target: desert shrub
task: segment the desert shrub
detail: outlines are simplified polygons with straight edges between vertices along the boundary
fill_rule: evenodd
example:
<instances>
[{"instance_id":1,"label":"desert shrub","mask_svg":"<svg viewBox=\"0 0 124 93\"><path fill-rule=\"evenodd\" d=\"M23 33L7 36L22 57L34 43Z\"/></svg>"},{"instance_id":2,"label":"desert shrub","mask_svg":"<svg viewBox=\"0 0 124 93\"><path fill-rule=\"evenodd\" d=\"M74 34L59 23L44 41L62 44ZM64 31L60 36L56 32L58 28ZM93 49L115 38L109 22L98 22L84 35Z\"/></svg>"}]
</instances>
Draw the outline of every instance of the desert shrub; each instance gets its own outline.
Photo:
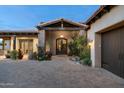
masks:
<instances>
[{"instance_id":1,"label":"desert shrub","mask_svg":"<svg viewBox=\"0 0 124 93\"><path fill-rule=\"evenodd\" d=\"M82 64L87 65L91 65L92 61L91 63L90 54L90 48L87 46L85 46L84 49L80 54L81 65Z\"/></svg>"},{"instance_id":2,"label":"desert shrub","mask_svg":"<svg viewBox=\"0 0 124 93\"><path fill-rule=\"evenodd\" d=\"M49 51L45 53L45 56L46 60L51 60L52 56L52 53Z\"/></svg>"},{"instance_id":3,"label":"desert shrub","mask_svg":"<svg viewBox=\"0 0 124 93\"><path fill-rule=\"evenodd\" d=\"M79 50L77 46L77 42L73 42L73 40L71 43L70 41L68 45L69 49L69 55L72 56L78 56L79 52Z\"/></svg>"},{"instance_id":4,"label":"desert shrub","mask_svg":"<svg viewBox=\"0 0 124 93\"><path fill-rule=\"evenodd\" d=\"M91 60L90 58L85 58L79 62L82 63L80 64L91 66L92 61Z\"/></svg>"},{"instance_id":5,"label":"desert shrub","mask_svg":"<svg viewBox=\"0 0 124 93\"><path fill-rule=\"evenodd\" d=\"M84 50L80 52L80 56L79 54L81 60L85 58L90 58L90 48L87 46L86 46L82 49Z\"/></svg>"},{"instance_id":6,"label":"desert shrub","mask_svg":"<svg viewBox=\"0 0 124 93\"><path fill-rule=\"evenodd\" d=\"M14 60L18 59L18 51L16 50L12 50L14 51L11 51L10 55L11 59L15 59Z\"/></svg>"},{"instance_id":7,"label":"desert shrub","mask_svg":"<svg viewBox=\"0 0 124 93\"><path fill-rule=\"evenodd\" d=\"M71 38L73 39L71 40L73 41L69 42L68 46L70 51L69 54L70 55L76 56L80 56L80 52L82 52L84 48L87 44L87 41L85 33L83 36L80 36L76 33L74 33Z\"/></svg>"},{"instance_id":8,"label":"desert shrub","mask_svg":"<svg viewBox=\"0 0 124 93\"><path fill-rule=\"evenodd\" d=\"M69 54L74 56L78 56L80 58L81 62L81 64L90 65L91 65L90 54L90 49L88 45L87 46L87 41L88 41L86 37L86 34L82 35L84 36L77 35L77 33L73 35L72 36L72 40L69 44L69 46L68 46L70 51Z\"/></svg>"},{"instance_id":9,"label":"desert shrub","mask_svg":"<svg viewBox=\"0 0 124 93\"><path fill-rule=\"evenodd\" d=\"M45 53L45 49L42 47L38 47L38 60L41 61L45 60L46 58Z\"/></svg>"}]
</instances>

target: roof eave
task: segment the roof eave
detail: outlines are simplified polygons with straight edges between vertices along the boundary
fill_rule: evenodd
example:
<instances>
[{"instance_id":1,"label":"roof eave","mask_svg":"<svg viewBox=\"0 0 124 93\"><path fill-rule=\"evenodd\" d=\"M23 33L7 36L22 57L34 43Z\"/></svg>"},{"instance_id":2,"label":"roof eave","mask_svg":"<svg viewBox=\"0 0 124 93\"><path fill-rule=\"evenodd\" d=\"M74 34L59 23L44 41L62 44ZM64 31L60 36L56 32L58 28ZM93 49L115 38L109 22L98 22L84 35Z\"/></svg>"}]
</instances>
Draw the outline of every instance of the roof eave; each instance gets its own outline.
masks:
<instances>
[{"instance_id":1,"label":"roof eave","mask_svg":"<svg viewBox=\"0 0 124 93\"><path fill-rule=\"evenodd\" d=\"M89 19L84 23L88 25L89 25L94 22L98 19L102 17L103 15L111 10L111 8L112 8L116 5L102 5ZM108 8L110 10L106 10L106 7L110 7L110 9ZM102 13L102 15L99 14ZM99 15L101 16L98 16Z\"/></svg>"}]
</instances>

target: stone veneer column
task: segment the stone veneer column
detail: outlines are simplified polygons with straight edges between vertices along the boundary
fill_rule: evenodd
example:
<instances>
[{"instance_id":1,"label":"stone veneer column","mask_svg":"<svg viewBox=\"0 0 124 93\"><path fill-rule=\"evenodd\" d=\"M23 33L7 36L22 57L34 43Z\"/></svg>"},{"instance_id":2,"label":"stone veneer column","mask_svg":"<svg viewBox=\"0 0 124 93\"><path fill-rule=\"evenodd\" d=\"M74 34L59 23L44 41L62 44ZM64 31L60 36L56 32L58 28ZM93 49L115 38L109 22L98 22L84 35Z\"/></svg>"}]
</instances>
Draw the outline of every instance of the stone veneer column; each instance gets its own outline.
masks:
<instances>
[{"instance_id":1,"label":"stone veneer column","mask_svg":"<svg viewBox=\"0 0 124 93\"><path fill-rule=\"evenodd\" d=\"M41 47L45 47L45 30L40 30L38 36L38 40L39 44L37 44Z\"/></svg>"}]
</instances>

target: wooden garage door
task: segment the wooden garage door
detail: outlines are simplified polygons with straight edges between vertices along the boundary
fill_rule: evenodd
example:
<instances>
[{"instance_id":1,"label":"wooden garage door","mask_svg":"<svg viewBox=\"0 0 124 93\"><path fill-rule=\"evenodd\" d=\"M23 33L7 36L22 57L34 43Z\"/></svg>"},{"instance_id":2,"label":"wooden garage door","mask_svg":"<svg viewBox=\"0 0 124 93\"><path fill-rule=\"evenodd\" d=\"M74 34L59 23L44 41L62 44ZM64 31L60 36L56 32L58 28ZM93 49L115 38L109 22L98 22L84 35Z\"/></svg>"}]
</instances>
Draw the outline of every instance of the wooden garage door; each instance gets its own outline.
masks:
<instances>
[{"instance_id":1,"label":"wooden garage door","mask_svg":"<svg viewBox=\"0 0 124 93\"><path fill-rule=\"evenodd\" d=\"M124 27L120 27L122 28L115 29L111 31L106 32L102 34L102 67L114 73L115 74L124 78Z\"/></svg>"}]
</instances>

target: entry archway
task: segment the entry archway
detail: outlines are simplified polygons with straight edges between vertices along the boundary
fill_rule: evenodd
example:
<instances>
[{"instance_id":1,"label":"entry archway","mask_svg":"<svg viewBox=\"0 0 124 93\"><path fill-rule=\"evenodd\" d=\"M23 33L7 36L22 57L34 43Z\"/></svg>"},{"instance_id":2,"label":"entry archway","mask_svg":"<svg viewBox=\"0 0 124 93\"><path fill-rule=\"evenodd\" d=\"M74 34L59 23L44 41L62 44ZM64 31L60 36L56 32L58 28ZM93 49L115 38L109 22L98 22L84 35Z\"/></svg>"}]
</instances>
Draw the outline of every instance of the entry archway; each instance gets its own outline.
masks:
<instances>
[{"instance_id":1,"label":"entry archway","mask_svg":"<svg viewBox=\"0 0 124 93\"><path fill-rule=\"evenodd\" d=\"M58 55L62 55L67 54L67 39L65 38L57 38L56 41L56 54Z\"/></svg>"}]
</instances>

